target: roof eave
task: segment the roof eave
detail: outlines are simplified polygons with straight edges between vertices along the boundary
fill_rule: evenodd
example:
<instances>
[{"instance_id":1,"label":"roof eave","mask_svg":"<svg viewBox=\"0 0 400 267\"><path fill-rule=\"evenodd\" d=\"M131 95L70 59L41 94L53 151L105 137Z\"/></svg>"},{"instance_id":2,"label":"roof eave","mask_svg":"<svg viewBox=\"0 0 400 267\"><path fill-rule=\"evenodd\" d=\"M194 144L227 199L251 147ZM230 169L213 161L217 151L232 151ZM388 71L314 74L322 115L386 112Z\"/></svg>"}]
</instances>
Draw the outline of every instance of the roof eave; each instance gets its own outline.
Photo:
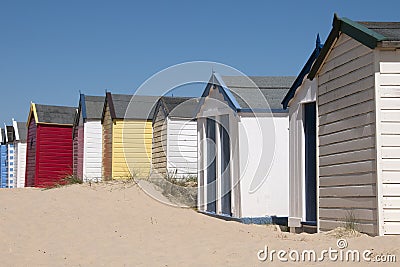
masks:
<instances>
[{"instance_id":1,"label":"roof eave","mask_svg":"<svg viewBox=\"0 0 400 267\"><path fill-rule=\"evenodd\" d=\"M377 47L378 43L386 39L386 37L370 29L365 26L346 18L340 18L335 13L332 25L332 29L322 49L320 54L315 62L312 67L308 76L310 80L313 80L321 67L327 56L332 46L336 40L339 36L341 32L346 34L359 42L372 49L374 49Z\"/></svg>"}]
</instances>

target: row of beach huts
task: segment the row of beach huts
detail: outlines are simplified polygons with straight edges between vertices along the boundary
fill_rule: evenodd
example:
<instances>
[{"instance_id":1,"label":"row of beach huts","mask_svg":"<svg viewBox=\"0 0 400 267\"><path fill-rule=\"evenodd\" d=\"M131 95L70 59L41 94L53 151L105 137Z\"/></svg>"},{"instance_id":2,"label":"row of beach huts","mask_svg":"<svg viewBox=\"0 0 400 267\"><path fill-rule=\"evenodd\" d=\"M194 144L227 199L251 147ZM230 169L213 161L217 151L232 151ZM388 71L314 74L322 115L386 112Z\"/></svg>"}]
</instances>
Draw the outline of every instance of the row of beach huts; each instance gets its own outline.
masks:
<instances>
[{"instance_id":1,"label":"row of beach huts","mask_svg":"<svg viewBox=\"0 0 400 267\"><path fill-rule=\"evenodd\" d=\"M47 187L68 176L77 177L84 182L146 177L157 175L166 179L195 180L197 187L197 207L199 211L231 218L286 218L290 229L312 227L319 231L325 231L354 222L358 230L373 235L400 235L400 22L357 22L335 15L331 32L323 45L318 37L313 51L297 77L242 76L223 76L213 73L200 98L164 96L120 95L109 92L102 96L81 95L77 107L50 106L31 103L27 123L13 121L1 129L1 187Z\"/></svg>"}]
</instances>

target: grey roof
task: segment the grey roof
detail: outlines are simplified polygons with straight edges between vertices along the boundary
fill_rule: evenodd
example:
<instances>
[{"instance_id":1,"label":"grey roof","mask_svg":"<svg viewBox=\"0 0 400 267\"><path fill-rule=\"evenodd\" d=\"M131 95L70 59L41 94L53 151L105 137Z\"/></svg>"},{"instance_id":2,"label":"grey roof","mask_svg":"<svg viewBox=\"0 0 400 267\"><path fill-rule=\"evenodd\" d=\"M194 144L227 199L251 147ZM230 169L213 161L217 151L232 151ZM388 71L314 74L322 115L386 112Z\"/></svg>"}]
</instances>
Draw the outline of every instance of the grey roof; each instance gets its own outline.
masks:
<instances>
[{"instance_id":1,"label":"grey roof","mask_svg":"<svg viewBox=\"0 0 400 267\"><path fill-rule=\"evenodd\" d=\"M27 139L27 129L26 122L17 122L17 123L19 138L20 141L26 141Z\"/></svg>"},{"instance_id":2,"label":"grey roof","mask_svg":"<svg viewBox=\"0 0 400 267\"><path fill-rule=\"evenodd\" d=\"M225 84L231 92L242 109L262 109L269 108L265 105L267 100L270 109L282 109L281 102L296 78L295 76L248 76L250 77L242 76L221 76Z\"/></svg>"},{"instance_id":3,"label":"grey roof","mask_svg":"<svg viewBox=\"0 0 400 267\"><path fill-rule=\"evenodd\" d=\"M75 117L76 112L76 108L74 107L59 106L55 106L36 104L36 108L38 119L38 123L49 123L58 124L73 125Z\"/></svg>"},{"instance_id":4,"label":"grey roof","mask_svg":"<svg viewBox=\"0 0 400 267\"><path fill-rule=\"evenodd\" d=\"M115 114L115 118L120 119L143 119L150 120L153 118L156 105L159 98L158 96L153 96L131 95L112 94L112 100L114 108Z\"/></svg>"},{"instance_id":5,"label":"grey roof","mask_svg":"<svg viewBox=\"0 0 400 267\"><path fill-rule=\"evenodd\" d=\"M7 134L7 139L8 143L14 142L15 138L15 135L13 126L6 126Z\"/></svg>"},{"instance_id":6,"label":"grey roof","mask_svg":"<svg viewBox=\"0 0 400 267\"><path fill-rule=\"evenodd\" d=\"M2 128L0 128L0 140L1 138L0 143L3 144L5 143L5 130Z\"/></svg>"},{"instance_id":7,"label":"grey roof","mask_svg":"<svg viewBox=\"0 0 400 267\"><path fill-rule=\"evenodd\" d=\"M392 41L400 41L400 22L358 22L369 29L374 31L386 37L385 40Z\"/></svg>"},{"instance_id":8,"label":"grey roof","mask_svg":"<svg viewBox=\"0 0 400 267\"><path fill-rule=\"evenodd\" d=\"M103 96L91 96L85 95L84 100L85 98L85 103L86 111L85 115L86 115L85 119L101 119L102 115L103 108L104 104L105 97Z\"/></svg>"},{"instance_id":9,"label":"grey roof","mask_svg":"<svg viewBox=\"0 0 400 267\"><path fill-rule=\"evenodd\" d=\"M196 108L197 107L199 103L199 99L198 98L186 97L169 97L165 96L160 98L160 102L164 107L168 117L185 118L190 119L195 118L195 114Z\"/></svg>"}]
</instances>

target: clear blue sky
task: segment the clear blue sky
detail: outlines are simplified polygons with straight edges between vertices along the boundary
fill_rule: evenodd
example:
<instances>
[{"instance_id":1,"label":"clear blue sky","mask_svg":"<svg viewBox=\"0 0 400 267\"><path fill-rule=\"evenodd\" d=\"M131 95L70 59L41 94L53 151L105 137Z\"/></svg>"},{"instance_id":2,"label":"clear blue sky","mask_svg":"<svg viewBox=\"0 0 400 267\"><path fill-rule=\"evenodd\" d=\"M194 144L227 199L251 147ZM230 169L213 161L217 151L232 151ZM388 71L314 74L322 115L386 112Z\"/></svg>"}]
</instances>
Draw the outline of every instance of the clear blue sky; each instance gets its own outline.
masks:
<instances>
[{"instance_id":1,"label":"clear blue sky","mask_svg":"<svg viewBox=\"0 0 400 267\"><path fill-rule=\"evenodd\" d=\"M0 123L10 123L11 117L24 122L27 118L30 101L45 104L76 106L79 98L79 90L87 94L102 95L106 89L116 93L131 93L153 74L169 66L187 61L204 60L220 62L234 67L248 75L297 75L314 47L316 34L320 33L323 42L330 31L334 12L354 20L387 21L400 21L400 1L339 0L299 1L152 1L91 1L87 0L41 1L0 0Z\"/></svg>"}]
</instances>

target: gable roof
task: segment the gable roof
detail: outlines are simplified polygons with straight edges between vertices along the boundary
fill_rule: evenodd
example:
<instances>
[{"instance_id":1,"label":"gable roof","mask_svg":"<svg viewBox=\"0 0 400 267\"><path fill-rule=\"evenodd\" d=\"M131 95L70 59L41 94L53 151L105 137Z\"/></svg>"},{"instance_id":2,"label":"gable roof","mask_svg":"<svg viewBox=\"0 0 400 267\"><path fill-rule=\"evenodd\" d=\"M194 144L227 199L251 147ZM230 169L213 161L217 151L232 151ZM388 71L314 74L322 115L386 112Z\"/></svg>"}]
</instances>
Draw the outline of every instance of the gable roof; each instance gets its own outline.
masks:
<instances>
[{"instance_id":1,"label":"gable roof","mask_svg":"<svg viewBox=\"0 0 400 267\"><path fill-rule=\"evenodd\" d=\"M0 128L0 143L2 146L5 142L5 130L2 128Z\"/></svg>"},{"instance_id":2,"label":"gable roof","mask_svg":"<svg viewBox=\"0 0 400 267\"><path fill-rule=\"evenodd\" d=\"M8 125L6 126L5 124L6 134L6 141L7 143L11 143L14 142L15 138L15 135L13 126L8 126Z\"/></svg>"},{"instance_id":3,"label":"gable roof","mask_svg":"<svg viewBox=\"0 0 400 267\"><path fill-rule=\"evenodd\" d=\"M251 76L247 77L243 76L221 76L222 79L226 87L231 93L238 105L237 111L245 111L249 109L266 109L274 110L281 109L281 101L287 92L295 77L289 76ZM259 90L260 90L265 99L260 98L260 94L254 93ZM265 101L268 101L269 107L265 107Z\"/></svg>"},{"instance_id":4,"label":"gable roof","mask_svg":"<svg viewBox=\"0 0 400 267\"><path fill-rule=\"evenodd\" d=\"M106 98L104 103L103 112L104 117L105 108L107 103L109 104L110 112L112 119L133 119L152 120L157 102L159 98L158 96L127 95L121 94L111 94L110 92L106 92Z\"/></svg>"},{"instance_id":5,"label":"gable roof","mask_svg":"<svg viewBox=\"0 0 400 267\"><path fill-rule=\"evenodd\" d=\"M17 122L13 120L13 124L15 136L15 141L21 141L23 142L27 140L27 129L26 122Z\"/></svg>"},{"instance_id":6,"label":"gable roof","mask_svg":"<svg viewBox=\"0 0 400 267\"><path fill-rule=\"evenodd\" d=\"M104 103L105 97L103 96L92 96L81 94L80 101L80 107L82 114L83 119L101 119Z\"/></svg>"},{"instance_id":7,"label":"gable roof","mask_svg":"<svg viewBox=\"0 0 400 267\"><path fill-rule=\"evenodd\" d=\"M320 41L319 33L317 36L315 48L305 64L299 74L290 88L288 92L283 99L281 103L284 109L287 109L288 105L290 101L295 95L297 90L302 84L304 79L308 74L309 73L314 62L317 58L323 46Z\"/></svg>"},{"instance_id":8,"label":"gable roof","mask_svg":"<svg viewBox=\"0 0 400 267\"><path fill-rule=\"evenodd\" d=\"M346 18L340 18L335 13L332 25L332 29L315 63L311 69L308 77L312 80L316 75L328 54L332 46L341 33L344 33L366 46L372 49L379 47L400 47L400 22L356 22Z\"/></svg>"},{"instance_id":9,"label":"gable roof","mask_svg":"<svg viewBox=\"0 0 400 267\"><path fill-rule=\"evenodd\" d=\"M46 105L31 103L31 107L27 123L29 123L33 116L35 120L36 124L48 124L63 125L72 126L74 122L76 111L76 107L58 106Z\"/></svg>"},{"instance_id":10,"label":"gable roof","mask_svg":"<svg viewBox=\"0 0 400 267\"><path fill-rule=\"evenodd\" d=\"M195 118L195 111L197 106L199 102L199 98L189 97L174 97L164 96L159 99L157 104L154 117L156 115L160 108L162 108L166 116L178 118L192 119Z\"/></svg>"}]
</instances>

